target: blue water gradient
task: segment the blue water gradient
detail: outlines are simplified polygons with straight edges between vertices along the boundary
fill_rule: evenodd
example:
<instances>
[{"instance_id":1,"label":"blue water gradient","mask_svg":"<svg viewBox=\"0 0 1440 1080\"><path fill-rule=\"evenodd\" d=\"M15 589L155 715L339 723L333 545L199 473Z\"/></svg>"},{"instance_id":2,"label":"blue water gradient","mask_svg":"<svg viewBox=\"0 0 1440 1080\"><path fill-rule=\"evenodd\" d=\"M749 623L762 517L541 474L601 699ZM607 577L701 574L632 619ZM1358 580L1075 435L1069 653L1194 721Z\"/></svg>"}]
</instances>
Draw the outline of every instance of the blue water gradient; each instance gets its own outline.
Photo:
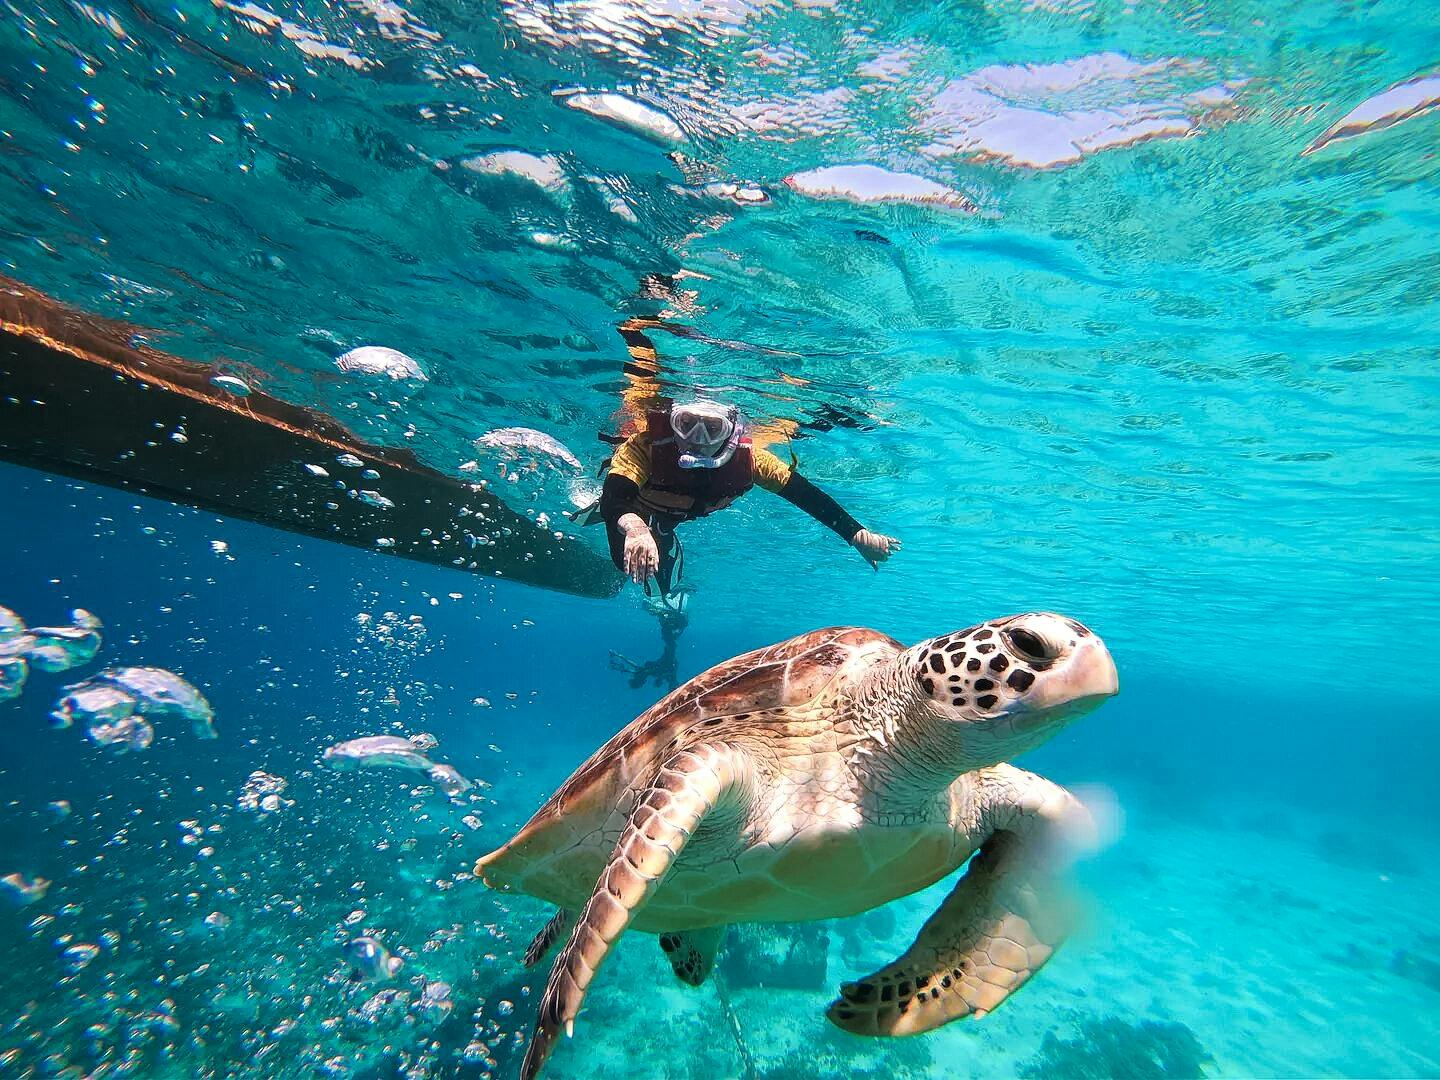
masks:
<instances>
[{"instance_id":1,"label":"blue water gradient","mask_svg":"<svg viewBox=\"0 0 1440 1080\"><path fill-rule=\"evenodd\" d=\"M521 511L558 517L587 486L627 387L619 322L657 316L700 335L655 334L665 391L723 394L764 424L797 425L800 466L871 527L904 537L905 550L877 574L821 528L762 491L686 533L695 599L678 657L682 678L746 649L827 624L866 624L911 642L1009 612L1053 608L1086 621L1112 646L1124 692L1023 762L1116 808L1112 845L1080 869L1090 926L999 1013L919 1040L852 1040L822 1021L832 987L896 956L940 894L828 928L825 984L770 990L734 943L730 998L676 987L651 939L626 940L551 1075L1153 1075L1149 1046L1183 1076L1193 1036L1207 1075L1434 1075L1440 1067L1440 939L1436 935L1440 669L1428 657L1440 629L1437 119L1440 10L1422 5L1123 4L635 3L42 3L0 6L0 271L90 312L131 322L144 340L338 416L364 439L413 450L438 470L493 483ZM17 702L0 704L0 869L52 880L40 905L0 904L0 1075L513 1075L541 983L516 967L544 905L491 895L463 875L596 746L655 699L610 668L610 649L644 661L660 644L633 588L613 602L584 601L326 545L8 466L0 468L0 603L41 625L84 606L107 623L101 663L171 667L202 687L217 711L218 742L162 737L149 753L111 758L45 718L67 676L36 674ZM441 758L488 786L462 808L389 774L332 774L317 759L337 738L431 731ZM448 981L455 1009L428 1015L349 982L343 943L370 928L406 958L397 991ZM519 425L559 438L585 468L520 464L473 441ZM334 359L367 343L404 350L429 376L423 384L345 374ZM296 805L267 819L235 811L240 786L259 767L286 777ZM67 971L65 948L100 943L89 967ZM183 845L184 821L220 829Z\"/></svg>"}]
</instances>

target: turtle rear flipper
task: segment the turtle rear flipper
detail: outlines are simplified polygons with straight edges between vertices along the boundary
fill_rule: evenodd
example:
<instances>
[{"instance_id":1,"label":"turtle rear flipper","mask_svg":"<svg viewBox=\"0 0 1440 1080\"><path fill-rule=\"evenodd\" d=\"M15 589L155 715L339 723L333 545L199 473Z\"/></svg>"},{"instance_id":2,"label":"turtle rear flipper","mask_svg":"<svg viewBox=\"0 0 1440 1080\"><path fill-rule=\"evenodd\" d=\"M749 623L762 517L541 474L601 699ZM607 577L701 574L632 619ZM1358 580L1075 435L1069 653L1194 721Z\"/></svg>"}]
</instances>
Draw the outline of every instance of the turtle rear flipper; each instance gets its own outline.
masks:
<instances>
[{"instance_id":1,"label":"turtle rear flipper","mask_svg":"<svg viewBox=\"0 0 1440 1080\"><path fill-rule=\"evenodd\" d=\"M717 926L688 931L660 934L660 943L677 977L688 985L697 987L703 984L713 969L717 951L728 929L728 923Z\"/></svg>"},{"instance_id":2,"label":"turtle rear flipper","mask_svg":"<svg viewBox=\"0 0 1440 1080\"><path fill-rule=\"evenodd\" d=\"M534 967L548 955L569 929L573 921L570 911L561 907L532 940L525 952L522 963L526 969Z\"/></svg>"},{"instance_id":3,"label":"turtle rear flipper","mask_svg":"<svg viewBox=\"0 0 1440 1080\"><path fill-rule=\"evenodd\" d=\"M840 1028L855 1034L896 1036L923 1033L965 1016L981 1017L992 1011L1043 966L1070 931L1071 918L1060 875L1065 863L1063 852L1077 818L1088 819L1078 801L1056 785L1020 770L1000 767L1026 782L1021 790L1005 789L1012 798L998 799L982 810L982 828L988 835L949 897L923 926L914 943L899 959L858 982L845 984L826 1016Z\"/></svg>"}]
</instances>

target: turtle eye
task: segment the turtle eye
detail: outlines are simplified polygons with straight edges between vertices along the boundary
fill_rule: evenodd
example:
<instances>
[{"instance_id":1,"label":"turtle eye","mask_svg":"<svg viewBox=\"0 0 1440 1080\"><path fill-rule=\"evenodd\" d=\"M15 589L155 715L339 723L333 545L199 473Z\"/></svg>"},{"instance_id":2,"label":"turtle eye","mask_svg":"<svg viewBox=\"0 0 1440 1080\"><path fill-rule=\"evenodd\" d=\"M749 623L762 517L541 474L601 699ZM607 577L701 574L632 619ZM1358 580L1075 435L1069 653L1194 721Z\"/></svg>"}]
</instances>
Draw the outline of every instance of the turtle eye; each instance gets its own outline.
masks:
<instances>
[{"instance_id":1,"label":"turtle eye","mask_svg":"<svg viewBox=\"0 0 1440 1080\"><path fill-rule=\"evenodd\" d=\"M1029 660L1044 663L1055 659L1058 654L1045 640L1033 632L1024 628L1015 628L1003 632L1006 640L1017 654Z\"/></svg>"}]
</instances>

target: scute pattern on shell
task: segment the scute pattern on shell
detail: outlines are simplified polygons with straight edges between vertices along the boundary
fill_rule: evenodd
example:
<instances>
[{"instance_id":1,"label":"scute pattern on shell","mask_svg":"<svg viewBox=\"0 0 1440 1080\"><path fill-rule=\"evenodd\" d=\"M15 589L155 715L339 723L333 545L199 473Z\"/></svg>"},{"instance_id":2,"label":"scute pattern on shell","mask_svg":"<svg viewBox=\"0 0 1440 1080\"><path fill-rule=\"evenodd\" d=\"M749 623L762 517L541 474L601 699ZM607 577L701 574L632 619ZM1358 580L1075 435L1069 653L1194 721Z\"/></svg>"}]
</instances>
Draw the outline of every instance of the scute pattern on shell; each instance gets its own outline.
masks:
<instances>
[{"instance_id":1,"label":"scute pattern on shell","mask_svg":"<svg viewBox=\"0 0 1440 1080\"><path fill-rule=\"evenodd\" d=\"M807 701L850 658L853 647L877 640L888 642L898 650L903 647L886 636L864 628L842 627L823 629L736 657L706 672L672 692L604 744L554 795L540 811L559 810L617 764L621 755L632 756L673 740L677 734L700 720L770 710Z\"/></svg>"},{"instance_id":2,"label":"scute pattern on shell","mask_svg":"<svg viewBox=\"0 0 1440 1080\"><path fill-rule=\"evenodd\" d=\"M515 863L544 858L555 848L580 839L566 820L569 815L615 805L627 786L660 764L658 758L693 728L706 721L784 708L810 701L863 646L881 644L898 652L904 647L888 636L866 628L832 626L738 656L706 671L669 694L607 741L559 788L506 845L481 859L480 867L506 876ZM705 738L724 738L724 726L706 731Z\"/></svg>"}]
</instances>

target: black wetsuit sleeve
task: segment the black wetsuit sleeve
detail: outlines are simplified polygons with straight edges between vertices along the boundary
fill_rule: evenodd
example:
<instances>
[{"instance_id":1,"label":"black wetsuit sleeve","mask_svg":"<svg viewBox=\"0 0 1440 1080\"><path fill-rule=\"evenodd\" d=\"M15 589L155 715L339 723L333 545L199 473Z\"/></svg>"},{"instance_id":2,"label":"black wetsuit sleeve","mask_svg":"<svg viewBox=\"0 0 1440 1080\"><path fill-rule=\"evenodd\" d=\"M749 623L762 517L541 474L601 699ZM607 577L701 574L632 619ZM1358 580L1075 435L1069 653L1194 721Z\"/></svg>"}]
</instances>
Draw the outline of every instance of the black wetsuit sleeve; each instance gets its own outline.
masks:
<instances>
[{"instance_id":1,"label":"black wetsuit sleeve","mask_svg":"<svg viewBox=\"0 0 1440 1080\"><path fill-rule=\"evenodd\" d=\"M792 472L790 479L779 493L782 497L833 531L848 543L862 528L861 524L846 511L830 496L797 472Z\"/></svg>"},{"instance_id":2,"label":"black wetsuit sleeve","mask_svg":"<svg viewBox=\"0 0 1440 1080\"><path fill-rule=\"evenodd\" d=\"M625 534L618 524L620 519L628 513L635 513L643 519L645 515L640 504L640 490L633 480L612 471L605 477L599 504L599 512L605 524L612 561L617 568L624 569L624 546Z\"/></svg>"}]
</instances>

